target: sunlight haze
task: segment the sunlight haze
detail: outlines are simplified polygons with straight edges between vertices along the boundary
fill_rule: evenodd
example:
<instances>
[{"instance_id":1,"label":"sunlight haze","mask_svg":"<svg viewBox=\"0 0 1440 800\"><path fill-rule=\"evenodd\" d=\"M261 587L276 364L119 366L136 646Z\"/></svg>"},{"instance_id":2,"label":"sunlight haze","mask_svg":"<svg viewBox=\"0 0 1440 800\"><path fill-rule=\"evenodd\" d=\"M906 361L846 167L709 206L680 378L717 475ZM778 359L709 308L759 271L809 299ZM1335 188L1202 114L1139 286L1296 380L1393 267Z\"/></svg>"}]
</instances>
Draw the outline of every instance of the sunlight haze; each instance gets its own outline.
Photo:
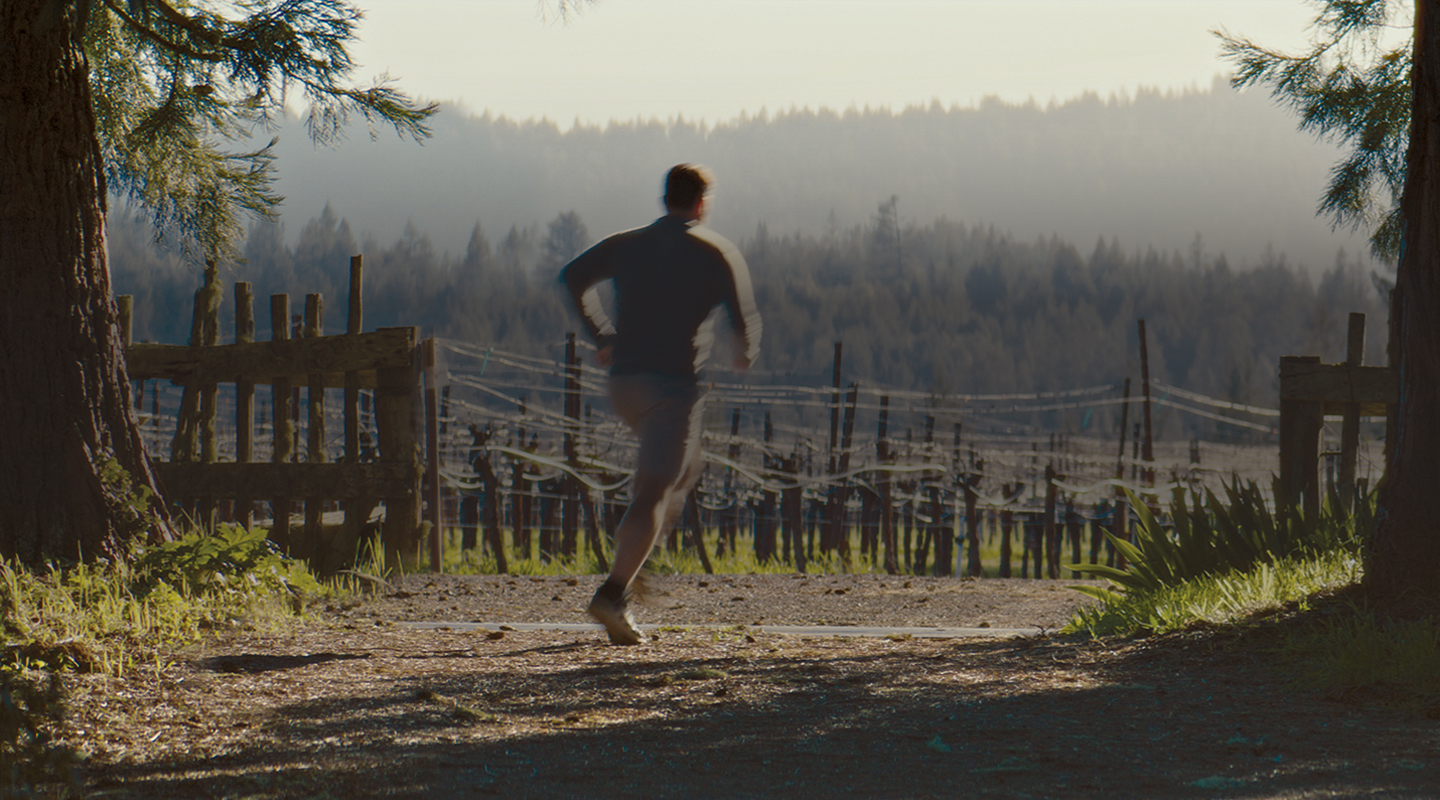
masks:
<instances>
[{"instance_id":1,"label":"sunlight haze","mask_svg":"<svg viewBox=\"0 0 1440 800\"><path fill-rule=\"evenodd\" d=\"M918 104L973 106L989 95L1014 103L1032 99L1043 105L1094 90L1103 97L1147 87L1176 90L1208 86L1216 75L1229 73L1211 29L1221 28L1275 47L1294 49L1304 45L1313 8L1300 0L722 0L601 0L560 21L555 3L526 0L362 0L366 16L355 51L358 79L389 72L409 93L518 119L547 118L567 128L575 119L598 125L611 120L698 118L712 123L747 114L793 108L903 107Z\"/></svg>"}]
</instances>

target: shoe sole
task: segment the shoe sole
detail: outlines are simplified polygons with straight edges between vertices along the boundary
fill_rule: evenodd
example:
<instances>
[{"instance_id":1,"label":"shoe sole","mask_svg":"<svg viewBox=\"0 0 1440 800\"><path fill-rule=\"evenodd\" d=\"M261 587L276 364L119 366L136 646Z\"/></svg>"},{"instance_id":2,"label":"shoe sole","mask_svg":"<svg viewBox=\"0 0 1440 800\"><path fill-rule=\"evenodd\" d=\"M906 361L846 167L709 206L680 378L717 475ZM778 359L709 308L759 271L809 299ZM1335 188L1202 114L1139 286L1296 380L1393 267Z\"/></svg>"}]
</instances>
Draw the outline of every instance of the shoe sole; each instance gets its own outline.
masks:
<instances>
[{"instance_id":1,"label":"shoe sole","mask_svg":"<svg viewBox=\"0 0 1440 800\"><path fill-rule=\"evenodd\" d=\"M631 646L640 644L643 640L641 634L623 614L608 608L598 608L593 604L587 611L595 619L606 628L611 643L619 645Z\"/></svg>"}]
</instances>

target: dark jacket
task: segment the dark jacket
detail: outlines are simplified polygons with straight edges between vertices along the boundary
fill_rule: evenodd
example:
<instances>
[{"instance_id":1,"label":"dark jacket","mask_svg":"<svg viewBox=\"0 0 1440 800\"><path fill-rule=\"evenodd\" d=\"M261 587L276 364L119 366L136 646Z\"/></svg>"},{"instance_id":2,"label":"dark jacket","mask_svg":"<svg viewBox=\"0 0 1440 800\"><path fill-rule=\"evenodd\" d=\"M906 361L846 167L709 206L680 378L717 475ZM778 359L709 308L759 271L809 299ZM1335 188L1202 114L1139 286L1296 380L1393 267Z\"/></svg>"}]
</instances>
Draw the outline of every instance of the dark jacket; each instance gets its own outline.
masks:
<instances>
[{"instance_id":1,"label":"dark jacket","mask_svg":"<svg viewBox=\"0 0 1440 800\"><path fill-rule=\"evenodd\" d=\"M575 258L561 271L560 280L566 285L591 337L600 347L613 346L612 374L658 373L693 378L708 355L713 339L711 312L718 304L725 307L741 353L752 361L758 356L761 326L746 265L738 250L727 240L703 226L668 214L645 227L614 234ZM606 280L614 280L617 318L613 324L605 313L595 286Z\"/></svg>"}]
</instances>

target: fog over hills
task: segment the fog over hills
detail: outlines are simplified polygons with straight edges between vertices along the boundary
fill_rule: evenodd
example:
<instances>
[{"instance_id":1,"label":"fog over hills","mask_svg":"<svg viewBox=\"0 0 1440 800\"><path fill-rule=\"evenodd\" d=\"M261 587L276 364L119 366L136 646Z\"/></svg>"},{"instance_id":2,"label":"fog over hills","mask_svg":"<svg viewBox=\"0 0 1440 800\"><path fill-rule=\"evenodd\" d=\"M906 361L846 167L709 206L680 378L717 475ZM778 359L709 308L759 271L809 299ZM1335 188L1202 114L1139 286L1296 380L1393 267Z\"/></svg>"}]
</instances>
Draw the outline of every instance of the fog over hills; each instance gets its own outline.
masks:
<instances>
[{"instance_id":1,"label":"fog over hills","mask_svg":"<svg viewBox=\"0 0 1440 800\"><path fill-rule=\"evenodd\" d=\"M1332 231L1313 211L1338 150L1296 130L1294 118L1261 92L1237 93L1219 79L1205 90L1103 99L1092 94L1047 107L987 101L976 108L931 107L890 110L796 110L758 114L707 127L682 120L616 122L604 127L510 120L447 105L434 121L435 136L421 147L381 129L372 141L360 125L336 148L314 147L297 119L286 121L277 150L287 241L327 205L355 231L357 239L389 243L412 221L441 252L461 257L477 220L493 242L511 227L542 226L563 211L577 211L593 238L644 223L658 214L659 179L674 162L697 161L712 166L720 180L711 224L734 240L752 238L763 223L771 235L819 234L872 219L880 203L895 195L902 225L924 225L938 218L989 226L1023 239L1055 235L1086 248L1104 236L1128 251L1194 252L1197 242L1208 255L1223 254L1237 268L1261 263L1269 250L1313 271L1329 268L1342 247L1353 257L1367 252L1363 235Z\"/></svg>"}]
</instances>

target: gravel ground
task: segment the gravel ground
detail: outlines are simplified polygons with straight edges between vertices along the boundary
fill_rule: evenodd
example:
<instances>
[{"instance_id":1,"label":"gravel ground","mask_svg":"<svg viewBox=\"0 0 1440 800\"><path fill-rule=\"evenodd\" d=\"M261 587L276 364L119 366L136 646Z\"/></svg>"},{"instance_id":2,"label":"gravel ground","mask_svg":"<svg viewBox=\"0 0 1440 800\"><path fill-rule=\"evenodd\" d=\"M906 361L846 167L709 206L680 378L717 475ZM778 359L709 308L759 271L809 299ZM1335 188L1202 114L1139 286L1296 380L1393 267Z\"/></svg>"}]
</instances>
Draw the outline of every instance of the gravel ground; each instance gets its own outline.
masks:
<instances>
[{"instance_id":1,"label":"gravel ground","mask_svg":"<svg viewBox=\"0 0 1440 800\"><path fill-rule=\"evenodd\" d=\"M1095 581L1065 580L936 578L859 574L831 575L767 574L759 575L650 575L646 598L636 606L636 621L666 626L705 625L783 625L978 628L1060 628L1077 609L1093 601L1068 587ZM348 613L389 621L566 623L589 622L584 610L601 576L493 576L410 575L397 581L391 590L379 592L373 601Z\"/></svg>"},{"instance_id":2,"label":"gravel ground","mask_svg":"<svg viewBox=\"0 0 1440 800\"><path fill-rule=\"evenodd\" d=\"M397 621L579 622L598 578L421 576L407 578L368 599L319 609L299 628L268 632L236 628L118 675L67 675L72 699L64 739L88 754L81 775L85 797L118 800L308 800L633 797L654 798L1161 798L1165 799L1440 798L1440 710L1405 714L1363 695L1327 696L1297 688L1275 658L1274 629L1205 629L1142 640L1094 640L1065 636L933 639L903 635L812 638L716 624L1058 627L1083 597L1058 581L974 581L868 576L667 576L657 579L642 621L668 625L641 647L615 647L596 631L415 630Z\"/></svg>"}]
</instances>

